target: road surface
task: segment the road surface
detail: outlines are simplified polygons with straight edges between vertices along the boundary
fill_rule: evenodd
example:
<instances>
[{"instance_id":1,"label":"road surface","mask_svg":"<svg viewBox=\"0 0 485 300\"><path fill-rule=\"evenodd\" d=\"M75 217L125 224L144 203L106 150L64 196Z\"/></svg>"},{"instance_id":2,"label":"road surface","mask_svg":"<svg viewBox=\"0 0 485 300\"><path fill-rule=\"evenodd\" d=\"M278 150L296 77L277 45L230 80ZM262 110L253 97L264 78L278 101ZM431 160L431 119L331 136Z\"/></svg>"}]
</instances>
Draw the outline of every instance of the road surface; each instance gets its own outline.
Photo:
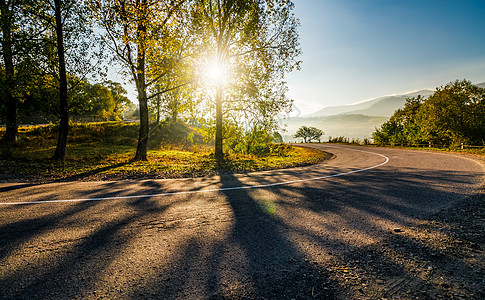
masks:
<instances>
[{"instance_id":1,"label":"road surface","mask_svg":"<svg viewBox=\"0 0 485 300\"><path fill-rule=\"evenodd\" d=\"M385 241L393 230L405 230L416 225L425 217L474 193L484 185L484 169L480 163L467 157L433 152L337 145L316 144L315 147L334 154L333 158L321 164L305 167L237 175L225 175L194 179L55 183L38 185L25 183L0 183L0 298L25 299L37 298L88 299L111 298L134 299L278 299L345 298L342 283L334 280L328 265L348 253Z\"/></svg>"}]
</instances>

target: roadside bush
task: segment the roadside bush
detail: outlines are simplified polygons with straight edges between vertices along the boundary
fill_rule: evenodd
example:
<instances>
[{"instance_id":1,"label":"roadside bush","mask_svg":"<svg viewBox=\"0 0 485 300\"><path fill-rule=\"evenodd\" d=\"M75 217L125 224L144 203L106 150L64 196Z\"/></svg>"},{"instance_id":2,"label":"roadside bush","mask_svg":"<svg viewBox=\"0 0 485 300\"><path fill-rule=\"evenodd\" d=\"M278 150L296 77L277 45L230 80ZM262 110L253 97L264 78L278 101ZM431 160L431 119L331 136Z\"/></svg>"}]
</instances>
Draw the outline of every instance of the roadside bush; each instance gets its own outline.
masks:
<instances>
[{"instance_id":1,"label":"roadside bush","mask_svg":"<svg viewBox=\"0 0 485 300\"><path fill-rule=\"evenodd\" d=\"M343 136L340 136L335 138L329 137L329 141L327 142L332 143L347 143L347 144L349 143L349 139Z\"/></svg>"}]
</instances>

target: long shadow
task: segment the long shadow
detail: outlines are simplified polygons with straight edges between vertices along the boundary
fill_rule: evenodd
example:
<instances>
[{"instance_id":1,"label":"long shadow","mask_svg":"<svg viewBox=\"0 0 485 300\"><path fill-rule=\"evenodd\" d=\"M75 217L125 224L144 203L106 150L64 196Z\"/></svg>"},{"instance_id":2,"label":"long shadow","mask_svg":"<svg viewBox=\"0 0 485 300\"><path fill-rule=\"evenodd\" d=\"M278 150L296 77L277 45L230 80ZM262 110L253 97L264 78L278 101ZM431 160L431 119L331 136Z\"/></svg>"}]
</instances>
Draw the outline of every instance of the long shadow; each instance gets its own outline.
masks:
<instances>
[{"instance_id":1,"label":"long shadow","mask_svg":"<svg viewBox=\"0 0 485 300\"><path fill-rule=\"evenodd\" d=\"M163 205L156 205L147 198L143 198L127 204L133 208L130 212L99 225L95 230L79 239L79 243L74 243L70 249L57 249L55 243L46 247L51 248L50 261L46 262L33 260L31 265L18 269L8 276L0 275L0 299L50 299L63 298L67 299L80 298L97 298L96 287L101 281L104 271L121 252L126 251L128 243L137 236L137 232L143 229L131 226L142 219L160 215L168 208ZM40 218L35 218L16 224L10 224L7 229L13 226L19 226L19 237L12 237L7 233L0 241L8 245L7 249L13 251L16 246L30 238L38 236L59 224L64 222L68 218L100 203L87 202L78 204L62 213L53 214ZM26 228L29 224L33 226L31 232ZM41 248L41 252L46 250Z\"/></svg>"},{"instance_id":2,"label":"long shadow","mask_svg":"<svg viewBox=\"0 0 485 300\"><path fill-rule=\"evenodd\" d=\"M340 255L344 267L353 264L353 253L369 255L392 275L410 279L413 275L386 253L357 246L337 236L332 235L330 231L341 231L341 228L327 228L319 223L323 231L318 234L279 217L265 206L264 200L250 190L233 190L222 190L221 193L233 212L233 224L228 237L215 242L205 241L192 237L178 249L180 255L173 261L171 270L161 270L160 278L143 282L143 289L134 289L132 298L137 298L147 290L166 299L198 298L211 299L239 299L244 298L265 299L322 299L345 298L341 293L346 283L332 281L333 274L318 263L312 261L291 236L303 236L318 249L343 249ZM466 173L444 171L440 172L409 169L395 175L385 170L373 170L358 176L351 175L328 181L324 187L317 181L298 185L278 186L267 189L277 195L283 195L275 202L282 210L309 211L324 218L326 213L339 215L349 208L372 217L367 219L349 220L341 225L357 230L373 227L380 236L387 231L374 222L378 218L401 224L407 224L415 217L425 215L427 210L433 208L441 201L450 201L459 194L441 189L427 183L466 183L471 181ZM221 178L221 189L243 186L238 176L225 173ZM228 269L237 273L237 280L227 280ZM418 280L414 283L417 287L430 286L424 280ZM194 291L194 281L206 291L202 293ZM385 292L391 296L400 290ZM297 199L291 201L291 195L298 195ZM358 255L361 263L365 263L365 259ZM426 259L415 253L415 258ZM424 251L432 251L421 246ZM377 274L379 269L373 269Z\"/></svg>"},{"instance_id":3,"label":"long shadow","mask_svg":"<svg viewBox=\"0 0 485 300\"><path fill-rule=\"evenodd\" d=\"M121 162L123 163L118 163L102 167L98 167L98 168L69 176L57 179L51 181L52 183L59 182L66 182L80 179L88 177L99 174L99 173L103 172L123 166L128 164L131 162Z\"/></svg>"},{"instance_id":4,"label":"long shadow","mask_svg":"<svg viewBox=\"0 0 485 300\"><path fill-rule=\"evenodd\" d=\"M295 243L286 233L287 225L272 213L247 190L225 190L216 195L217 200L226 203L232 212L231 222L220 235L212 236L206 233L198 235L196 231L185 232L184 242L175 248L177 254L173 260L169 262L170 268L157 266L159 274L154 274L150 279L138 281L138 287L133 290L130 298L135 299L149 297L168 299L335 299L342 298L325 268L314 261L299 250ZM237 177L225 174L220 187L224 189L242 185ZM210 203L211 199L203 199ZM173 230L174 235L179 234Z\"/></svg>"},{"instance_id":5,"label":"long shadow","mask_svg":"<svg viewBox=\"0 0 485 300\"><path fill-rule=\"evenodd\" d=\"M463 197L459 190L447 190L446 185L469 183L473 180L474 176L463 172L439 171L441 172L407 169L403 172L392 172L376 169L367 172L363 175L350 175L339 177L339 181L327 180L325 188L321 188L318 182L310 182L302 187L293 185L279 186L277 192L299 194L303 201L293 202L280 201L281 206L296 206L313 211L317 213L331 212L338 213L344 208L350 208L373 215L378 215L388 220L400 223L408 219L418 218ZM444 183L445 189L441 189Z\"/></svg>"},{"instance_id":6,"label":"long shadow","mask_svg":"<svg viewBox=\"0 0 485 300\"><path fill-rule=\"evenodd\" d=\"M31 187L35 185L35 184L28 183L25 183L21 184L17 184L9 186L1 187L0 188L0 193L7 192L19 189Z\"/></svg>"},{"instance_id":7,"label":"long shadow","mask_svg":"<svg viewBox=\"0 0 485 300\"><path fill-rule=\"evenodd\" d=\"M387 236L392 228L382 228L377 221L379 219L393 222L405 226L419 226L420 220L425 220L438 208L442 208L464 197L458 190L443 188L442 184L460 184L473 182L476 176L463 172L414 170L410 169L394 174L380 169L367 172L364 176L347 176L336 182L327 182L327 189L322 189L315 183L303 186L278 186L278 193L282 195L289 194L300 195L298 201L290 201L286 198L276 203L284 209L310 211L323 217L328 213L344 216L345 211L352 211L353 215L346 215L347 220L341 220L340 225L355 231L372 228L379 236ZM377 280L385 279L389 283L379 294L365 295L362 289L356 294L357 298L399 297L404 295L411 298L435 298L439 295L449 297L454 296L448 289L452 285L468 286L469 291L473 284L480 284L476 277L474 267L453 253L439 254L441 250L404 236L392 235L380 245L357 246L338 238L327 240L304 228L290 225L289 230L296 232L317 244L329 243L335 246L343 245L347 251L339 253L343 266L361 269L368 273L363 283L367 286L373 284ZM420 278L424 276L431 278L435 273L434 278L441 278L439 286L434 285L431 280ZM467 281L453 275L450 269L470 277ZM476 241L470 243L479 249L483 243ZM464 228L444 221L444 228L448 224L458 228ZM328 227L328 230L338 231L341 229ZM345 188L338 192L338 184ZM436 232L440 232L442 228L435 228ZM466 226L474 226L471 221ZM371 218L360 218L365 215ZM320 226L325 226L325 220Z\"/></svg>"},{"instance_id":8,"label":"long shadow","mask_svg":"<svg viewBox=\"0 0 485 300\"><path fill-rule=\"evenodd\" d=\"M124 294L113 294L135 299L144 298L178 299L185 298L225 299L229 298L280 299L325 299L344 298L341 292L342 283L331 280L333 274L319 263L315 263L294 239L294 235L303 236L320 246L330 243L347 245L350 254L343 254L344 263L362 265L361 253L381 262L381 266L389 270L390 276L413 276L387 252L357 247L337 238L327 240L312 231L281 217L266 206L256 190L223 190L218 194L177 196L180 201L192 200L212 202L204 197L214 197L213 201L222 201L230 208L233 217L226 235L205 239L196 235L198 228L186 228L166 234L161 226L153 231L157 238L148 239L153 242L160 238L170 238L177 234L188 234L181 247L176 249L170 269L157 265L141 265L148 268L154 268L157 278L139 279L131 286L124 286ZM97 220L97 226L71 250L55 252L50 261L30 261L34 264L29 270L19 269L7 276L0 275L0 298L80 298L86 296L97 298L97 294L89 294L104 280L98 275L109 269L115 258L124 255L131 241L144 230L143 225L154 220L163 220L163 214L174 201L162 203L146 197L115 203L124 205L124 213L105 221ZM279 186L264 190L279 195L276 202L279 209L310 212L323 218L326 213L340 214L349 208L361 213L398 223L407 222L443 201L450 202L458 194L427 183L470 182L468 175L461 172L410 170L396 174L383 170L371 170L363 176L345 176L336 181L306 183L299 185ZM25 248L26 241L42 235L57 226L85 226L68 220L97 206L103 206L96 212L98 217L110 209L110 203L89 202L79 204L38 217L27 217L20 221L0 227L0 261L21 246ZM413 241L408 241L410 251L416 259L427 261L434 250ZM239 177L226 173L222 178L221 187L226 188L243 185ZM361 227L377 227L373 218L343 224L357 230ZM158 182L143 182L146 193L157 193L162 188ZM202 294L191 293L193 281L201 283ZM85 196L103 194L102 187L97 190L86 191ZM123 256L126 260L128 275L136 275L137 269L130 269L128 258ZM455 260L461 269L471 274L471 268ZM228 277L228 273L238 275L237 282ZM415 286L424 287L430 286L422 280ZM370 271L378 273L380 268L368 267ZM392 296L396 294L392 289L387 295ZM94 217L82 222L91 222ZM351 253L359 253L354 258ZM290 195L299 195L296 199Z\"/></svg>"},{"instance_id":9,"label":"long shadow","mask_svg":"<svg viewBox=\"0 0 485 300\"><path fill-rule=\"evenodd\" d=\"M46 231L57 225L64 220L77 214L95 205L94 203L91 202L87 203L79 203L79 204L68 208L60 212L54 212L41 216L24 219L23 220L7 224L0 226L0 260L6 257L10 253L16 250L19 245L32 238L40 235ZM21 208L26 208L26 206Z\"/></svg>"},{"instance_id":10,"label":"long shadow","mask_svg":"<svg viewBox=\"0 0 485 300\"><path fill-rule=\"evenodd\" d=\"M254 288L248 296L253 298L286 299L296 298L307 299L331 299L336 297L336 292L329 283L329 277L324 270L309 262L308 258L295 247L294 243L285 234L285 224L265 208L264 203L259 203L247 190L223 191L234 213L234 225L230 241L236 243L244 250L248 265L247 272ZM231 182L230 186L239 180L233 176L226 182ZM222 187L230 187L223 180Z\"/></svg>"}]
</instances>

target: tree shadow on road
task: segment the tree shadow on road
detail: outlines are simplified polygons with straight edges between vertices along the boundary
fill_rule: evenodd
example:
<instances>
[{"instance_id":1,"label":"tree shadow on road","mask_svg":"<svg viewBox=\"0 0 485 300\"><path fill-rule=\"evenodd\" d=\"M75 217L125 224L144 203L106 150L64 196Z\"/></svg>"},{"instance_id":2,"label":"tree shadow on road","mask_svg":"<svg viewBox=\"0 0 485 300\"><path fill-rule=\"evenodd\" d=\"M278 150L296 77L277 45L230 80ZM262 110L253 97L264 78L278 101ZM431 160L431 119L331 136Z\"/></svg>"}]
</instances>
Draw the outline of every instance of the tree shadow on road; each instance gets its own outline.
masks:
<instances>
[{"instance_id":1,"label":"tree shadow on road","mask_svg":"<svg viewBox=\"0 0 485 300\"><path fill-rule=\"evenodd\" d=\"M447 288L430 280L428 267L448 281L447 260L469 277L474 271L467 262L422 239L406 234L419 225L426 213L437 206L453 202L461 193L442 187L448 183L471 181L466 173L445 171L441 172L408 169L390 176L389 171L377 169L358 176L351 175L329 180L319 180L260 189L229 189L245 185L243 178L256 180L258 176L240 176L224 174L217 192L179 195L168 197L144 197L131 199L71 204L2 208L4 214L25 214L14 222L0 226L0 298L98 298L103 297L133 299L148 298L179 299L321 299L394 297L403 295L409 288L434 290L422 297L434 297ZM96 188L74 195L80 197L156 194L166 190L167 186L156 181L141 182L142 190L105 192L104 188L121 188L122 184L108 182ZM269 184L288 178L288 173L281 172L274 178L259 177ZM394 234L391 226L401 226L404 233ZM455 278L456 284L466 284L466 277L462 282ZM443 226L454 226L451 222L443 221ZM207 180L211 188L214 180ZM317 172L307 175L318 176Z\"/></svg>"}]
</instances>

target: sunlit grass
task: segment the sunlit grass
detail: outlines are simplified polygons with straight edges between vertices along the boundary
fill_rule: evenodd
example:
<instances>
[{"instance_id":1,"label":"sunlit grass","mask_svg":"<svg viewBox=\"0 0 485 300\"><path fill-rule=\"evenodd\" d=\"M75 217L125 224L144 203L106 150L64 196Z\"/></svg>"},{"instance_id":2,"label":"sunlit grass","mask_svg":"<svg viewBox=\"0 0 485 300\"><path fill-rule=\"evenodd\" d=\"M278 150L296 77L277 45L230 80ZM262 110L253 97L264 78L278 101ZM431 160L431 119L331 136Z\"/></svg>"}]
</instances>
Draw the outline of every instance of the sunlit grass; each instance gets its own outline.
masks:
<instances>
[{"instance_id":1,"label":"sunlit grass","mask_svg":"<svg viewBox=\"0 0 485 300\"><path fill-rule=\"evenodd\" d=\"M282 168L315 163L324 159L326 154L317 150L288 146L283 155L276 153L264 156L229 154L221 162L215 159L210 147L201 143L189 142L184 138L185 133L179 128L176 134L175 141L170 141L165 137L155 136L150 144L147 161L132 162L136 148L137 124L109 123L94 123L92 124L76 124L72 127L65 161L54 161L50 159L55 150L56 142L55 126L35 126L27 128L21 128L19 144L14 148L9 150L3 148L0 160L0 168L3 174L24 175L41 177L46 180L68 178L87 179L154 178L171 178L204 176L225 173L241 173L253 171Z\"/></svg>"}]
</instances>

